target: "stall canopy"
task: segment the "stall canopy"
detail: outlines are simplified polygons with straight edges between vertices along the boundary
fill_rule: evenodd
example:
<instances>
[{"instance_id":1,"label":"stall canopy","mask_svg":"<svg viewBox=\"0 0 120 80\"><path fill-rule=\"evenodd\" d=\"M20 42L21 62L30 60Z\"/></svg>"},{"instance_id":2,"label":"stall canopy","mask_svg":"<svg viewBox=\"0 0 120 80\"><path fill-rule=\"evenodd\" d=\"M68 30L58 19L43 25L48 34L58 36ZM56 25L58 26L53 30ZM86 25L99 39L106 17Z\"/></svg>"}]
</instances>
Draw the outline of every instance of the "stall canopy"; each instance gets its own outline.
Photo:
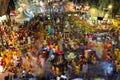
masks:
<instances>
[{"instance_id":1,"label":"stall canopy","mask_svg":"<svg viewBox=\"0 0 120 80\"><path fill-rule=\"evenodd\" d=\"M10 12L10 10L14 10L15 8L15 6L14 1L16 0L0 0L0 16L7 14L11 13Z\"/></svg>"}]
</instances>

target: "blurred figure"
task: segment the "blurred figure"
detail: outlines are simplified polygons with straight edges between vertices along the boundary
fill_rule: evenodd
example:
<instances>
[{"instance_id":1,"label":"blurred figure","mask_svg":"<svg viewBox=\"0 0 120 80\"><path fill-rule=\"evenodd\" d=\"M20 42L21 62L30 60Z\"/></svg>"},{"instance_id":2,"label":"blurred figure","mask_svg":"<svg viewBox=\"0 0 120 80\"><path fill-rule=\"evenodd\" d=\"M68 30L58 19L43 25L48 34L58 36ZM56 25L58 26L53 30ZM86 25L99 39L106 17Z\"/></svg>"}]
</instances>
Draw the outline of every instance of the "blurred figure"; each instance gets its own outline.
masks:
<instances>
[{"instance_id":1,"label":"blurred figure","mask_svg":"<svg viewBox=\"0 0 120 80\"><path fill-rule=\"evenodd\" d=\"M1 56L0 54L0 72L4 72L4 67L3 69L4 61L4 60Z\"/></svg>"},{"instance_id":2,"label":"blurred figure","mask_svg":"<svg viewBox=\"0 0 120 80\"><path fill-rule=\"evenodd\" d=\"M120 62L118 62L116 66L117 75L117 79L115 80L120 80Z\"/></svg>"},{"instance_id":3,"label":"blurred figure","mask_svg":"<svg viewBox=\"0 0 120 80\"><path fill-rule=\"evenodd\" d=\"M85 62L82 67L82 69L83 77L86 78L87 77L88 67L88 63Z\"/></svg>"}]
</instances>

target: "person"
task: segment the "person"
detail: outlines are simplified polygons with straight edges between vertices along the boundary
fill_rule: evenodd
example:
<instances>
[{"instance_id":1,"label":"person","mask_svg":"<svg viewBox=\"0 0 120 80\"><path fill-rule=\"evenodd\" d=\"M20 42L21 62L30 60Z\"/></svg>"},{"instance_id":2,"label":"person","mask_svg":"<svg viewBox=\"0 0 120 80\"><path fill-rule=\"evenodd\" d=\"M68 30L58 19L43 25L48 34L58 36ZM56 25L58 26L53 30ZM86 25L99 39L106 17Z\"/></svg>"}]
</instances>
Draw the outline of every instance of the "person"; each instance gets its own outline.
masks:
<instances>
[{"instance_id":1,"label":"person","mask_svg":"<svg viewBox=\"0 0 120 80\"><path fill-rule=\"evenodd\" d=\"M32 74L30 78L27 79L30 80L36 80L36 79Z\"/></svg>"},{"instance_id":2,"label":"person","mask_svg":"<svg viewBox=\"0 0 120 80\"><path fill-rule=\"evenodd\" d=\"M80 65L80 70L82 70L82 65L83 67L84 62L82 58L80 58L80 63L79 61Z\"/></svg>"},{"instance_id":3,"label":"person","mask_svg":"<svg viewBox=\"0 0 120 80\"><path fill-rule=\"evenodd\" d=\"M9 75L8 75L6 76L5 76L4 80L9 80Z\"/></svg>"},{"instance_id":4,"label":"person","mask_svg":"<svg viewBox=\"0 0 120 80\"><path fill-rule=\"evenodd\" d=\"M60 78L60 80L68 80L67 76L65 75L61 75Z\"/></svg>"},{"instance_id":5,"label":"person","mask_svg":"<svg viewBox=\"0 0 120 80\"><path fill-rule=\"evenodd\" d=\"M116 66L117 75L117 79L115 80L120 80L120 63L118 62Z\"/></svg>"},{"instance_id":6,"label":"person","mask_svg":"<svg viewBox=\"0 0 120 80\"><path fill-rule=\"evenodd\" d=\"M18 74L14 74L14 79L12 80L20 80L20 78L16 75Z\"/></svg>"},{"instance_id":7,"label":"person","mask_svg":"<svg viewBox=\"0 0 120 80\"><path fill-rule=\"evenodd\" d=\"M93 53L92 55L91 61L94 65L96 62L96 57Z\"/></svg>"},{"instance_id":8,"label":"person","mask_svg":"<svg viewBox=\"0 0 120 80\"><path fill-rule=\"evenodd\" d=\"M109 61L111 63L113 63L113 59L111 55Z\"/></svg>"},{"instance_id":9,"label":"person","mask_svg":"<svg viewBox=\"0 0 120 80\"><path fill-rule=\"evenodd\" d=\"M27 75L27 73L25 69L22 71L22 79L25 80L28 78L26 77Z\"/></svg>"},{"instance_id":10,"label":"person","mask_svg":"<svg viewBox=\"0 0 120 80\"><path fill-rule=\"evenodd\" d=\"M82 69L83 77L86 78L88 70L88 63L85 62L82 67Z\"/></svg>"},{"instance_id":11,"label":"person","mask_svg":"<svg viewBox=\"0 0 120 80\"><path fill-rule=\"evenodd\" d=\"M105 60L108 61L110 60L110 54L108 54L110 53L106 54Z\"/></svg>"},{"instance_id":12,"label":"person","mask_svg":"<svg viewBox=\"0 0 120 80\"><path fill-rule=\"evenodd\" d=\"M1 56L0 54L0 72L4 72L4 67L3 69L4 61L4 60Z\"/></svg>"}]
</instances>

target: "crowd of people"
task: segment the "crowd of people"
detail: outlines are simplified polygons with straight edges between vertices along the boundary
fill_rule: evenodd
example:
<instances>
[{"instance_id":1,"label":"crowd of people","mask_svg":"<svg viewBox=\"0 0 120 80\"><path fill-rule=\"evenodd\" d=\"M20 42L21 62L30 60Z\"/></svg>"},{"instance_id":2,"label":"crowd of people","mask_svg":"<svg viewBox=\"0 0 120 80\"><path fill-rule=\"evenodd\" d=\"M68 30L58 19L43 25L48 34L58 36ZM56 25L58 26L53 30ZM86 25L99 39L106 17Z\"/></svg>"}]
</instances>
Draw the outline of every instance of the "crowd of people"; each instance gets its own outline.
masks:
<instances>
[{"instance_id":1,"label":"crowd of people","mask_svg":"<svg viewBox=\"0 0 120 80\"><path fill-rule=\"evenodd\" d=\"M14 78L18 80L19 79L16 78L28 80L26 79L33 80L47 80L54 79L58 80L61 79L65 80L69 80L76 77L81 77L87 79L91 78L92 77L88 75L89 71L89 65L96 65L101 64L100 61L105 61L111 64L115 64L115 67L110 74L111 76L111 73L115 74L114 71L119 73L120 69L120 62L119 64L120 56L120 51L117 47L113 49L113 45L110 39L105 38L101 39L101 36L96 35L96 33L87 33L86 35L85 28L79 28L82 26L79 26L77 22L82 21L86 21L75 16L67 16L69 17L60 16L59 14L55 14L53 18L52 16L49 20L47 16L39 16L41 15L36 16L28 22L29 21L25 21L24 24L19 24L21 23L14 21L16 20L9 21L5 21L1 23L0 24L0 41L1 39L0 46L0 56L1 56L3 60L1 65L4 68L0 71L2 72L7 71L14 73ZM103 35L103 37L107 37L109 35ZM120 75L117 76L118 80L119 80Z\"/></svg>"}]
</instances>

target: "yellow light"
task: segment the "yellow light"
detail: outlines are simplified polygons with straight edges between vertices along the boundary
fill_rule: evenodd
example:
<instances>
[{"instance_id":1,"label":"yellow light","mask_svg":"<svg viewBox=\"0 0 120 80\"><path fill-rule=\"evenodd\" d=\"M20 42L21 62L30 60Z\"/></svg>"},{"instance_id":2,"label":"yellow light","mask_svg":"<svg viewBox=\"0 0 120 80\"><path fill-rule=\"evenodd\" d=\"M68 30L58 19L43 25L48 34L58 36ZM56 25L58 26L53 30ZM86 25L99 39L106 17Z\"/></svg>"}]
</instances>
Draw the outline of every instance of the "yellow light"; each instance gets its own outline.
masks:
<instances>
[{"instance_id":1,"label":"yellow light","mask_svg":"<svg viewBox=\"0 0 120 80\"><path fill-rule=\"evenodd\" d=\"M112 9L112 7L114 6L110 5L109 4L108 9Z\"/></svg>"}]
</instances>

